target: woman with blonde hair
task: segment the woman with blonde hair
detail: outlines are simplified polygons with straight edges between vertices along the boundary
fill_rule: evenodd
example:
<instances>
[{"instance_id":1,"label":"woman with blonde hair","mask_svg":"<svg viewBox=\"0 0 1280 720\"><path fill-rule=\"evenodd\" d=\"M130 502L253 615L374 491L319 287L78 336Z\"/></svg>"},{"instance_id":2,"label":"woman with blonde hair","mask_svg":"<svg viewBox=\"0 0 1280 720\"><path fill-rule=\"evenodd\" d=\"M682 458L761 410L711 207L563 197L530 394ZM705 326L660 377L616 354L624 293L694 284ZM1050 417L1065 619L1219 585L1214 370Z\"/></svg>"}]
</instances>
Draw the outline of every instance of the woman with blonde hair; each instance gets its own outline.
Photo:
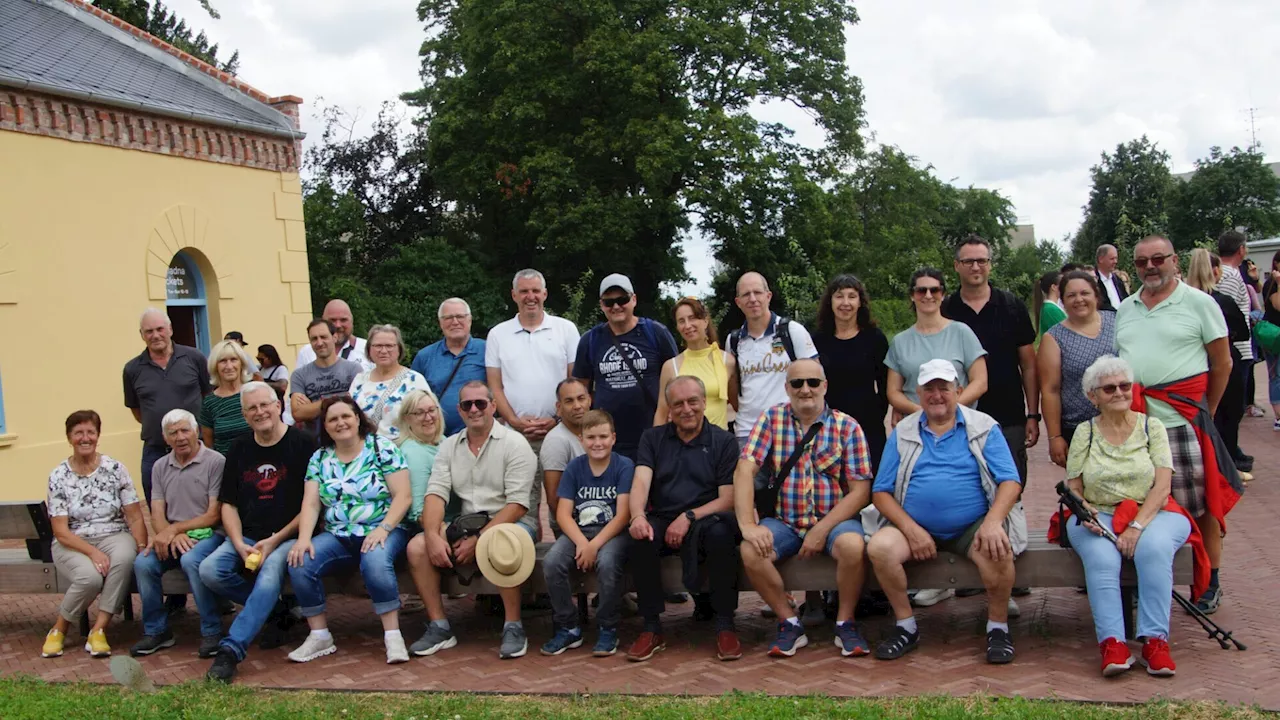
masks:
<instances>
[{"instance_id":1,"label":"woman with blonde hair","mask_svg":"<svg viewBox=\"0 0 1280 720\"><path fill-rule=\"evenodd\" d=\"M684 297L676 303L673 313L676 330L683 340L686 349L663 365L659 381L660 393L654 419L655 427L669 422L665 391L666 386L677 376L688 375L700 378L706 389L706 419L714 425L728 429L728 406L737 406L737 375L735 361L730 353L722 350L718 344L716 330L706 306L695 297Z\"/></svg>"},{"instance_id":2,"label":"woman with blonde hair","mask_svg":"<svg viewBox=\"0 0 1280 720\"><path fill-rule=\"evenodd\" d=\"M215 389L203 399L199 419L202 439L205 445L225 455L236 438L252 432L243 415L240 397L241 386L252 379L254 365L240 344L233 340L224 340L214 346L208 359L208 371Z\"/></svg>"},{"instance_id":3,"label":"woman with blonde hair","mask_svg":"<svg viewBox=\"0 0 1280 720\"><path fill-rule=\"evenodd\" d=\"M396 441L405 457L409 469L412 501L406 520L413 523L415 532L421 516L426 489L433 467L439 444L443 440L445 422L437 399L431 390L415 389L406 394L400 404L397 421L402 433Z\"/></svg>"}]
</instances>

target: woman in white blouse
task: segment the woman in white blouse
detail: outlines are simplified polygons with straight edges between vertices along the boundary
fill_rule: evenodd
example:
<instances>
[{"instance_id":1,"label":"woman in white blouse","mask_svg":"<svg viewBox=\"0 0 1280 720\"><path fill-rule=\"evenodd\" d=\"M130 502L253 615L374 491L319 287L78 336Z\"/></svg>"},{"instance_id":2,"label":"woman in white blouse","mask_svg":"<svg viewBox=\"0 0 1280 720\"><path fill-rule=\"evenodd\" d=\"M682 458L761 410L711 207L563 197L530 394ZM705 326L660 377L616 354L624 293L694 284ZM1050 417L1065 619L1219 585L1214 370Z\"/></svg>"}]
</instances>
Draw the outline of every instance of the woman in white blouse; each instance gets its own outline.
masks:
<instances>
[{"instance_id":1,"label":"woman in white blouse","mask_svg":"<svg viewBox=\"0 0 1280 720\"><path fill-rule=\"evenodd\" d=\"M376 365L373 369L359 374L351 385L350 394L360 408L378 427L378 434L393 441L398 440L402 432L398 424L399 408L406 395L413 390L431 390L425 378L420 374L400 364L406 353L401 331L394 325L375 325L369 330L366 348L367 356Z\"/></svg>"}]
</instances>

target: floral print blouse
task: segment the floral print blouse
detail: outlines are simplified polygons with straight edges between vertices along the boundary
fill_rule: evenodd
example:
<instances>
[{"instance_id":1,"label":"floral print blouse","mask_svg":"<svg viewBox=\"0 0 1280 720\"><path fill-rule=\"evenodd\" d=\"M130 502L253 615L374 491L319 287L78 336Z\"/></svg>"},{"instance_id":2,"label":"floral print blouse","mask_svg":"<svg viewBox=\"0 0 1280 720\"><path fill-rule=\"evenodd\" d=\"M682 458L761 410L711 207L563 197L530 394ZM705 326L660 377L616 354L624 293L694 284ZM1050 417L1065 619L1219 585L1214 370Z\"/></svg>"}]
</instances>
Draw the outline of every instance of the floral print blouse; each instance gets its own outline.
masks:
<instances>
[{"instance_id":1,"label":"floral print blouse","mask_svg":"<svg viewBox=\"0 0 1280 720\"><path fill-rule=\"evenodd\" d=\"M67 516L70 531L83 538L98 538L129 531L123 512L124 506L140 502L131 478L124 465L102 453L96 469L88 476L79 475L71 466L69 460L65 460L54 469L49 478L47 504L50 517Z\"/></svg>"},{"instance_id":2,"label":"floral print blouse","mask_svg":"<svg viewBox=\"0 0 1280 720\"><path fill-rule=\"evenodd\" d=\"M387 381L375 382L370 379L370 371L360 373L353 382L350 389L350 395L361 409L378 427L378 433L390 440L398 440L401 432L396 422L401 403L406 395L413 390L430 390L428 383L422 375L412 370L405 369Z\"/></svg>"},{"instance_id":3,"label":"floral print blouse","mask_svg":"<svg viewBox=\"0 0 1280 720\"><path fill-rule=\"evenodd\" d=\"M408 467L405 457L396 445L375 433L366 436L361 453L349 463L344 463L338 458L335 447L323 447L313 454L308 467L306 481L318 483L320 499L325 509L325 529L337 537L364 536L376 528L381 522L391 507L391 493L385 477Z\"/></svg>"}]
</instances>

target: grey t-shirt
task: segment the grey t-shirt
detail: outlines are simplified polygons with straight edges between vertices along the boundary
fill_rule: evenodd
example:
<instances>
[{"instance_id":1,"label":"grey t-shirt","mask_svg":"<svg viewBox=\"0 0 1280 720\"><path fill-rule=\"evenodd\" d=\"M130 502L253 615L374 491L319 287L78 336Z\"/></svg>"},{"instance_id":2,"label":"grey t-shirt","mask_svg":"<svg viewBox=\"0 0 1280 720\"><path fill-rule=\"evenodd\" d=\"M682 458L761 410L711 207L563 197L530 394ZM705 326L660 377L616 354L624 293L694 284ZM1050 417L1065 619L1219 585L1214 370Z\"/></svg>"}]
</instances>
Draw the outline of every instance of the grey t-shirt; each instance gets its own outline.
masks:
<instances>
[{"instance_id":1,"label":"grey t-shirt","mask_svg":"<svg viewBox=\"0 0 1280 720\"><path fill-rule=\"evenodd\" d=\"M199 516L208 510L210 498L215 498L219 495L225 464L225 457L216 451L202 445L196 456L184 467L179 467L172 452L157 461L152 470L153 498L165 502L165 516L170 523L183 522Z\"/></svg>"},{"instance_id":2,"label":"grey t-shirt","mask_svg":"<svg viewBox=\"0 0 1280 720\"><path fill-rule=\"evenodd\" d=\"M342 359L330 367L320 367L313 362L302 365L295 370L291 376L289 394L301 394L311 401L317 401L331 396L344 394L348 392L356 376L363 372L363 368L358 362ZM313 425L313 429L319 429L318 419Z\"/></svg>"},{"instance_id":3,"label":"grey t-shirt","mask_svg":"<svg viewBox=\"0 0 1280 720\"><path fill-rule=\"evenodd\" d=\"M578 436L574 435L564 424L560 423L547 433L543 441L539 456L544 471L556 471L563 472L571 460L584 454L585 451Z\"/></svg>"},{"instance_id":4,"label":"grey t-shirt","mask_svg":"<svg viewBox=\"0 0 1280 720\"><path fill-rule=\"evenodd\" d=\"M919 332L913 327L896 335L891 343L885 364L904 378L903 393L914 403L919 403L917 392L917 380L920 366L931 359L945 359L951 361L955 367L959 378L958 386L962 388L968 384L968 369L975 360L987 354L974 332L964 323L952 321L939 332L927 335Z\"/></svg>"}]
</instances>

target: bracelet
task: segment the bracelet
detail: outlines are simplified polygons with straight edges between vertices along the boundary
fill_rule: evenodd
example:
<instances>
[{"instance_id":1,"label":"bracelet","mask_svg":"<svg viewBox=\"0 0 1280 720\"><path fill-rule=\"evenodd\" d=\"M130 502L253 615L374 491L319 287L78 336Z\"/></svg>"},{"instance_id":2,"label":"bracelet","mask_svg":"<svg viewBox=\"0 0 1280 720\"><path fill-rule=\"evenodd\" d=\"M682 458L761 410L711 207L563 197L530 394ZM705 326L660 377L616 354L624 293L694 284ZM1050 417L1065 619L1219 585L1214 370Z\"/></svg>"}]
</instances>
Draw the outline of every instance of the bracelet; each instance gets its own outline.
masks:
<instances>
[{"instance_id":1,"label":"bracelet","mask_svg":"<svg viewBox=\"0 0 1280 720\"><path fill-rule=\"evenodd\" d=\"M629 522L629 527L634 524L635 521L639 519L647 519L645 515L639 515L633 516Z\"/></svg>"},{"instance_id":2,"label":"bracelet","mask_svg":"<svg viewBox=\"0 0 1280 720\"><path fill-rule=\"evenodd\" d=\"M1062 438L1065 436L1061 435L1054 435L1049 437L1049 440L1058 439L1058 438Z\"/></svg>"}]
</instances>

